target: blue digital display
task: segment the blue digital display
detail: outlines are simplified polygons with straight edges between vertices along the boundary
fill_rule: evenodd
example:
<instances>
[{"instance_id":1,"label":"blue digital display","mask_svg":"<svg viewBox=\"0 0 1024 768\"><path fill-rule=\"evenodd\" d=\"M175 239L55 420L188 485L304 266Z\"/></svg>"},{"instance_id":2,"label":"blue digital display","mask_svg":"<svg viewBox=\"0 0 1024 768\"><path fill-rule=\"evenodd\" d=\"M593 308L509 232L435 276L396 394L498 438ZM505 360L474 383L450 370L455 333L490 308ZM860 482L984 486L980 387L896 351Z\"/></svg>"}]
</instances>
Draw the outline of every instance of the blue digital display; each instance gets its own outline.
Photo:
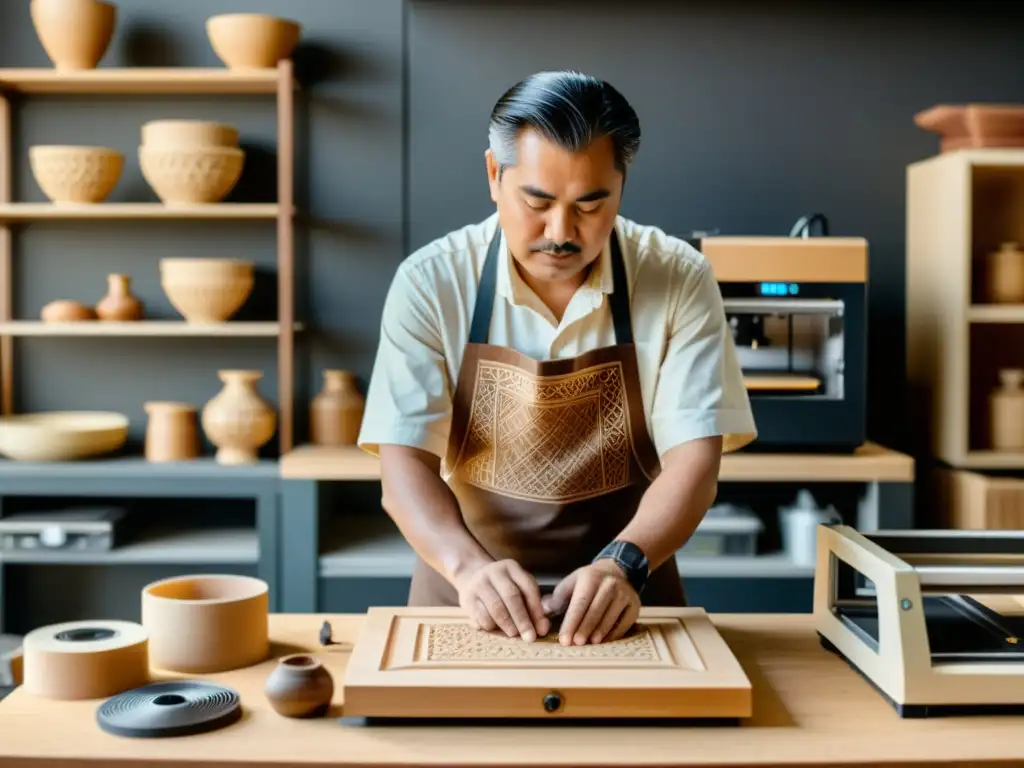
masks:
<instances>
[{"instance_id":1,"label":"blue digital display","mask_svg":"<svg viewBox=\"0 0 1024 768\"><path fill-rule=\"evenodd\" d=\"M761 282L759 286L759 293L763 296L778 296L797 295L799 292L799 285L794 283Z\"/></svg>"}]
</instances>

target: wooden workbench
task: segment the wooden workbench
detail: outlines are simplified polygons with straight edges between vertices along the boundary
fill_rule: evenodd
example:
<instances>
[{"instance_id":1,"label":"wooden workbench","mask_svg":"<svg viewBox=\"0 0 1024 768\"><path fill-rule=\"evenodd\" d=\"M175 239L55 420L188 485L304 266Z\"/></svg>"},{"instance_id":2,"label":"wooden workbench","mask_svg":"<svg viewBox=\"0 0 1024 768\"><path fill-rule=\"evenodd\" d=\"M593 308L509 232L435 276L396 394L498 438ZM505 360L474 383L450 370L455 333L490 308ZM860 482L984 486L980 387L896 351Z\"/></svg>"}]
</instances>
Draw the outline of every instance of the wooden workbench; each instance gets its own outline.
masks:
<instances>
[{"instance_id":1,"label":"wooden workbench","mask_svg":"<svg viewBox=\"0 0 1024 768\"><path fill-rule=\"evenodd\" d=\"M901 720L873 689L839 659L819 647L808 615L732 614L711 617L747 672L754 688L754 717L740 726L599 727L550 722L542 726L372 727L344 724L341 686L347 658L346 645L324 653L316 639L323 619L331 621L336 641L355 641L361 616L272 615L271 632L277 655L302 650L318 653L336 680L335 705L329 718L308 721L283 719L271 710L262 693L262 685L274 662L210 677L239 691L246 713L240 722L219 732L174 739L132 740L106 735L95 725L96 702L53 702L36 699L19 688L0 704L0 765L12 768L70 768L101 765L206 768L229 765L237 768L326 764L345 766L504 766L785 766L976 765L1019 764L1024 755L1024 717L984 717Z\"/></svg>"}]
</instances>

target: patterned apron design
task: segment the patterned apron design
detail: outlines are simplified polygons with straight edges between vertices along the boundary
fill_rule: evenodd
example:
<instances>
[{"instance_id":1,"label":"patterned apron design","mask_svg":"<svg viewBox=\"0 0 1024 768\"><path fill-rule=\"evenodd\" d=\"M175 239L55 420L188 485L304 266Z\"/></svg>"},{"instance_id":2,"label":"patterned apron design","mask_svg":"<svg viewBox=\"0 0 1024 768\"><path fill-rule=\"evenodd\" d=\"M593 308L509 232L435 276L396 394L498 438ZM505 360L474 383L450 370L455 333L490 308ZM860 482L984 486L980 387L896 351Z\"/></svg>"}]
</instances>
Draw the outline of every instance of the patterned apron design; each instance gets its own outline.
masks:
<instances>
[{"instance_id":1,"label":"patterned apron design","mask_svg":"<svg viewBox=\"0 0 1024 768\"><path fill-rule=\"evenodd\" d=\"M453 404L452 425L442 473L458 500L467 528L494 559L514 559L539 580L557 580L591 561L605 544L613 540L634 516L644 491L660 471L660 461L646 427L632 331L627 279L617 235L611 237L614 290L609 296L616 343L569 359L536 361L509 348L488 344L501 236L500 227L489 244ZM410 606L458 606L457 591L439 574L417 557L409 595ZM641 599L645 605L683 606L686 601L675 560L671 558L651 575Z\"/></svg>"}]
</instances>

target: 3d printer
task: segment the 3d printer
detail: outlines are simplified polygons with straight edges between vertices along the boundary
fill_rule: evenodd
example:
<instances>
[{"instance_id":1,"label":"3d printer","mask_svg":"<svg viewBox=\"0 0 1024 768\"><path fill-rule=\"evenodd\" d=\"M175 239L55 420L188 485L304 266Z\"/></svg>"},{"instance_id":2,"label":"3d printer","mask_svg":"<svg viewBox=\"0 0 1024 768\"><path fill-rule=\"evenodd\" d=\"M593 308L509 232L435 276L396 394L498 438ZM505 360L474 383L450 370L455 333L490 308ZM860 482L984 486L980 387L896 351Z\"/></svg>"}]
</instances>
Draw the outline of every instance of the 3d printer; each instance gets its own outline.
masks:
<instances>
[{"instance_id":1,"label":"3d printer","mask_svg":"<svg viewBox=\"0 0 1024 768\"><path fill-rule=\"evenodd\" d=\"M688 240L707 257L722 291L726 314L734 335L759 434L747 450L852 452L866 440L866 367L867 241L860 237L829 237L827 220L819 213L798 219L788 237L730 236L695 232ZM816 224L821 232L811 236Z\"/></svg>"}]
</instances>

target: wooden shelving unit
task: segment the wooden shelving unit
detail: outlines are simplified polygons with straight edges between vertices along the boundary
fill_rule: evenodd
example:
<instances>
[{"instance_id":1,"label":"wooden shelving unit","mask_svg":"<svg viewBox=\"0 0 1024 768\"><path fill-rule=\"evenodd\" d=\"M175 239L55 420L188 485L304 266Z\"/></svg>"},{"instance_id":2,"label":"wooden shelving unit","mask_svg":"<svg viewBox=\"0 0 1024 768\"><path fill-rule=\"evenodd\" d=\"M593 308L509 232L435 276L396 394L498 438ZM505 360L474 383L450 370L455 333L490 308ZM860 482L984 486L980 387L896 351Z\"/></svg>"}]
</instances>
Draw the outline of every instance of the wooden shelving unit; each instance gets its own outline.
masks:
<instances>
[{"instance_id":1,"label":"wooden shelving unit","mask_svg":"<svg viewBox=\"0 0 1024 768\"><path fill-rule=\"evenodd\" d=\"M296 86L291 61L283 61L274 70L234 71L223 68L101 68L67 73L50 68L0 69L0 155L0 413L15 413L13 337L99 336L192 337L264 337L277 339L278 443L281 456L292 449L294 428L294 333L302 327L295 322L294 293L294 93ZM269 204L224 203L200 205L171 205L159 203L105 203L82 205L13 202L12 197L11 127L13 98L40 95L182 95L197 96L266 95L275 97L277 114L277 200ZM50 324L32 320L17 320L13 318L12 243L14 227L22 223L59 220L84 221L149 220L254 220L277 221L278 318L271 322L231 322L215 325L198 325L181 322L156 320L133 323L99 323Z\"/></svg>"},{"instance_id":2,"label":"wooden shelving unit","mask_svg":"<svg viewBox=\"0 0 1024 768\"><path fill-rule=\"evenodd\" d=\"M989 436L988 397L998 385L998 370L1024 366L1024 306L985 303L986 256L1007 241L1024 244L1024 149L972 149L943 154L911 164L907 170L907 372L915 403L920 404L932 455L951 466L969 469L1008 470L1024 469L1024 452L993 451Z\"/></svg>"}]
</instances>

